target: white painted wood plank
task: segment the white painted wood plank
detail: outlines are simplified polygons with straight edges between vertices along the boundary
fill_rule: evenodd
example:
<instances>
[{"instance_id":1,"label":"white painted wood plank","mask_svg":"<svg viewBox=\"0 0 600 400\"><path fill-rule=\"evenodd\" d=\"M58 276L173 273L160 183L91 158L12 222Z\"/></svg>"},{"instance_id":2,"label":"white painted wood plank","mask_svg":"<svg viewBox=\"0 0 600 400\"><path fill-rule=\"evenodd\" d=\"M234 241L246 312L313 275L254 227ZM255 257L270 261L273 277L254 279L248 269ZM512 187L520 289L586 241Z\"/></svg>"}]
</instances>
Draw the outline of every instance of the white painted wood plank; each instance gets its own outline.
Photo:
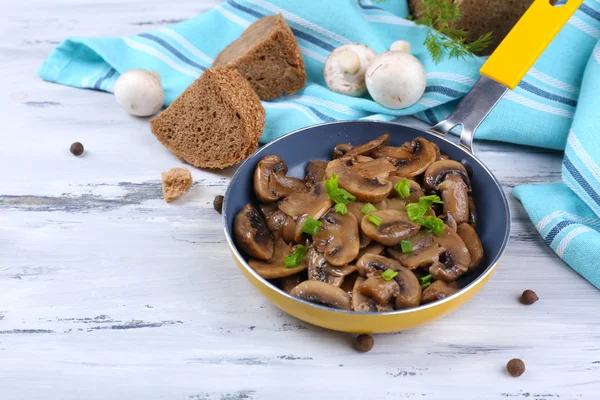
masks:
<instances>
[{"instance_id":1,"label":"white painted wood plank","mask_svg":"<svg viewBox=\"0 0 600 400\"><path fill-rule=\"evenodd\" d=\"M599 292L558 259L538 236L519 203L510 197L513 225L510 245L498 271L481 293L456 313L430 325L397 334L378 335L372 352L360 355L351 349L352 336L318 329L281 313L267 302L246 282L229 256L221 228L220 217L212 208L212 197L224 192L233 169L220 174L193 169L195 185L185 197L171 205L161 199L159 176L161 171L181 164L152 137L146 121L123 114L110 95L40 82L36 74L40 64L59 41L71 35L126 35L153 29L196 15L216 1L133 1L24 0L4 5L0 20L0 115L5 124L0 133L0 385L0 399L251 399L358 398L391 399L596 399L600 390L600 299ZM478 154L501 180L508 194L516 184L560 181L560 153L494 143L477 143ZM524 359L528 371L517 380L503 372L507 361L515 356ZM529 308L516 301L525 288L535 289L541 300ZM72 141L80 141L86 146L86 157L75 158L67 151Z\"/></svg>"}]
</instances>

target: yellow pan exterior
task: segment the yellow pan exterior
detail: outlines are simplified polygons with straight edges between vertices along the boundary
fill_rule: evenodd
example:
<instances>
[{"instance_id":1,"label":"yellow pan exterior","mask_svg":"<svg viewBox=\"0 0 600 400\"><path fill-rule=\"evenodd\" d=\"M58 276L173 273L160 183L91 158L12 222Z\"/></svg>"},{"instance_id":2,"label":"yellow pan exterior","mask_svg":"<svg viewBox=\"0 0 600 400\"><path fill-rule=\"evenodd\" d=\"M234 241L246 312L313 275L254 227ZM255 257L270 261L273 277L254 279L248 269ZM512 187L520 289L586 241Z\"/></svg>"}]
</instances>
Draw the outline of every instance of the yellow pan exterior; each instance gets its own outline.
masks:
<instances>
[{"instance_id":1,"label":"yellow pan exterior","mask_svg":"<svg viewBox=\"0 0 600 400\"><path fill-rule=\"evenodd\" d=\"M270 284L264 282L249 271L249 267L244 264L237 256L233 249L232 255L245 277L274 305L283 311L299 319L314 325L333 330L354 333L380 333L401 331L427 323L446 315L463 305L485 285L495 270L498 264L493 265L486 274L467 289L461 290L458 296L427 306L417 308L396 314L380 314L376 313L362 314L343 312L313 306L282 294Z\"/></svg>"}]
</instances>

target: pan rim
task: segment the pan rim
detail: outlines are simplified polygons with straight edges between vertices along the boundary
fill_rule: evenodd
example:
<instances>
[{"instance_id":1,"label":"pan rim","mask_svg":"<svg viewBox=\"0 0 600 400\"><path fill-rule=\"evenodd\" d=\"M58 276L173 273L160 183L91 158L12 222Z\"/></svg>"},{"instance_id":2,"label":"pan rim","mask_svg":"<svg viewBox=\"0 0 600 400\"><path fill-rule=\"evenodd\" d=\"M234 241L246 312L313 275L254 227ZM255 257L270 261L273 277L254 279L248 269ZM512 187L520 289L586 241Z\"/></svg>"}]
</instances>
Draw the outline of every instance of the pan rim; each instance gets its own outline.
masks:
<instances>
[{"instance_id":1,"label":"pan rim","mask_svg":"<svg viewBox=\"0 0 600 400\"><path fill-rule=\"evenodd\" d=\"M222 221L227 243L235 258L248 272L262 283L279 294L298 303L324 311L350 316L358 316L378 318L408 314L440 306L457 298L468 292L493 272L504 253L509 241L512 222L511 213L507 197L503 190L501 185L495 176L479 158L472 153L470 155L486 172L492 179L498 190L501 194L505 213L508 222L505 228L503 240L499 251L483 272L470 283L452 295L431 303L408 309L383 312L360 312L330 308L303 300L287 293L262 277L252 269L237 249L227 223L228 216L227 207L230 192L235 181L244 165L257 157L257 155L274 144L289 137L310 129L317 129L324 126L343 124L361 124L366 123L370 124L393 125L408 128L429 135L435 136L458 149L465 154L469 154L466 149L448 139L443 135L401 123L392 121L360 120L345 120L328 122L304 127L288 133L263 146L240 165L232 177L225 193L222 211Z\"/></svg>"}]
</instances>

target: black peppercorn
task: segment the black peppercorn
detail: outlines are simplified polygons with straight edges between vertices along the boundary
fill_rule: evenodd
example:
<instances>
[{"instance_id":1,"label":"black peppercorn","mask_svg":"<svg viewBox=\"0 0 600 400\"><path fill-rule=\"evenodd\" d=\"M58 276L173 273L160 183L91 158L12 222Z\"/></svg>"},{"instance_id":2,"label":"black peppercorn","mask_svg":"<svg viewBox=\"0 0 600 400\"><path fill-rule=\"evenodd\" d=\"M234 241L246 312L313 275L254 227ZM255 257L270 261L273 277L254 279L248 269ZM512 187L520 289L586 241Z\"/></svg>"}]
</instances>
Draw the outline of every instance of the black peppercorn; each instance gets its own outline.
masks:
<instances>
[{"instance_id":1,"label":"black peppercorn","mask_svg":"<svg viewBox=\"0 0 600 400\"><path fill-rule=\"evenodd\" d=\"M525 371L525 365L523 361L519 359L511 359L507 364L506 368L510 375L514 377L518 377L522 375Z\"/></svg>"},{"instance_id":2,"label":"black peppercorn","mask_svg":"<svg viewBox=\"0 0 600 400\"><path fill-rule=\"evenodd\" d=\"M539 298L535 292L531 290L525 290L522 294L521 299L520 299L523 304L530 305L538 301Z\"/></svg>"},{"instance_id":3,"label":"black peppercorn","mask_svg":"<svg viewBox=\"0 0 600 400\"><path fill-rule=\"evenodd\" d=\"M357 350L361 352L367 352L371 350L373 348L374 344L374 340L372 336L367 334L362 334L357 337L354 345L356 349Z\"/></svg>"},{"instance_id":4,"label":"black peppercorn","mask_svg":"<svg viewBox=\"0 0 600 400\"><path fill-rule=\"evenodd\" d=\"M79 156L84 152L84 148L82 144L79 142L74 142L70 147L70 151L73 155L78 156Z\"/></svg>"},{"instance_id":5,"label":"black peppercorn","mask_svg":"<svg viewBox=\"0 0 600 400\"><path fill-rule=\"evenodd\" d=\"M223 205L224 196L222 195L218 195L214 198L213 203L213 205L215 210L220 213L222 213L222 203Z\"/></svg>"}]
</instances>

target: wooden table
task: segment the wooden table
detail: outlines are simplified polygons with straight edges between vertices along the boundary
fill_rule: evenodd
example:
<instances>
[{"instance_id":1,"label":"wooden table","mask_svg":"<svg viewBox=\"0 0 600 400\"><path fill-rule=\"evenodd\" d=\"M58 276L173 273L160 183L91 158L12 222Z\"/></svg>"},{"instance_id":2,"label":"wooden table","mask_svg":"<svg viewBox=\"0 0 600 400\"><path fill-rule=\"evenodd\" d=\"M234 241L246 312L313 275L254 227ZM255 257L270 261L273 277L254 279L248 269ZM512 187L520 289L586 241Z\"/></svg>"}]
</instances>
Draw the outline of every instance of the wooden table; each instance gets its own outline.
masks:
<instances>
[{"instance_id":1,"label":"wooden table","mask_svg":"<svg viewBox=\"0 0 600 400\"><path fill-rule=\"evenodd\" d=\"M510 198L514 226L510 244L496 275L475 299L450 316L429 325L396 334L378 335L372 352L360 355L351 348L353 336L315 328L282 313L264 300L238 272L225 243L220 216L212 208L213 197L224 192L233 169L221 173L193 170L195 184L188 194L173 204L166 204L161 196L160 172L182 164L153 138L146 120L126 116L111 95L45 83L37 77L37 69L55 45L69 35L127 35L157 28L194 16L215 3L194 1L74 0L24 0L3 4L0 16L0 115L2 120L0 162L0 400L45 399L199 399L428 399L455 400L478 399L578 400L600 398L600 293L557 258L539 237L519 203L509 194L515 184L560 181L561 153L494 143L477 143L478 154L498 176ZM506 362L515 356L524 360L528 370L520 379L510 377L505 370ZM517 297L529 287L537 292L541 300L533 306L521 306ZM68 152L71 142L81 141L87 150L79 159Z\"/></svg>"}]
</instances>

